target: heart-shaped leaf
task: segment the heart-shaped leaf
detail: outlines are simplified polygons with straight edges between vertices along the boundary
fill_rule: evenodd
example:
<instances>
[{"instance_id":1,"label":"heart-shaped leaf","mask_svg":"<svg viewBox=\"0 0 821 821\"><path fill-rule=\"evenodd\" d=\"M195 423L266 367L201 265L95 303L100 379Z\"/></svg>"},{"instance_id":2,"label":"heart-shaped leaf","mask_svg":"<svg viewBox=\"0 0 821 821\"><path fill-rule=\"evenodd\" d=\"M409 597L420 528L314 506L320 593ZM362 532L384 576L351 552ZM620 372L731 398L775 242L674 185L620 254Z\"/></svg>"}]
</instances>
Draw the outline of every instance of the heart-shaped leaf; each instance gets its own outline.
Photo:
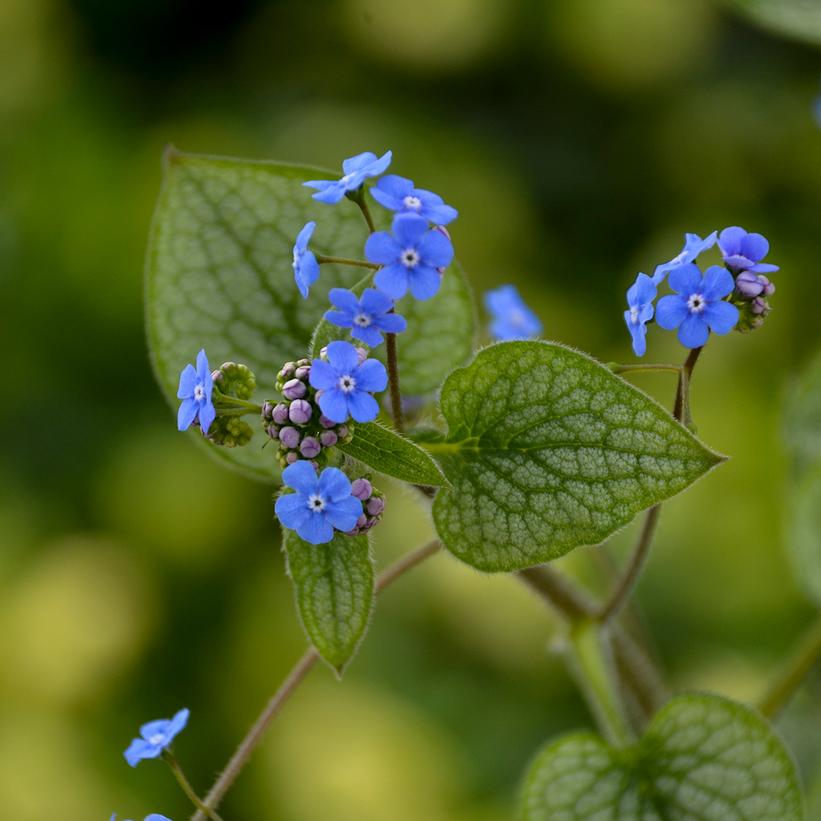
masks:
<instances>
[{"instance_id":1,"label":"heart-shaped leaf","mask_svg":"<svg viewBox=\"0 0 821 821\"><path fill-rule=\"evenodd\" d=\"M204 347L214 368L227 359L246 363L257 375L259 401L274 396L274 377L283 362L306 356L313 330L328 307L327 294L331 287L350 287L362 278L362 268L326 264L308 299L303 301L293 281L292 248L298 231L311 219L318 223L310 247L327 255L361 258L368 229L356 205L346 200L333 207L315 201L302 183L307 180L335 176L335 172L290 165L187 154L171 150L167 156L164 184L154 216L147 262L146 312L149 347L157 378L169 402L174 405L180 370ZM453 265L446 273L441 293L428 302L402 307L410 323L399 344L399 363L405 393L424 393L435 389L451 368L467 359L472 344L475 324L469 290L459 269ZM265 441L260 428L248 446L229 449L212 446L195 431L191 433L219 458L254 476L270 479L280 472L271 453L261 448Z\"/></svg>"},{"instance_id":2,"label":"heart-shaped leaf","mask_svg":"<svg viewBox=\"0 0 821 821\"><path fill-rule=\"evenodd\" d=\"M439 407L450 428L445 442L421 444L436 456L451 486L438 491L433 510L436 529L447 548L466 563L485 571L509 571L547 562L580 545L598 543L645 509L681 491L723 459L700 442L655 401L588 356L554 343L532 341L499 343L481 351L470 365L452 372L443 386Z\"/></svg>"},{"instance_id":3,"label":"heart-shaped leaf","mask_svg":"<svg viewBox=\"0 0 821 821\"><path fill-rule=\"evenodd\" d=\"M759 715L745 706L715 695L695 694L675 697L657 714L638 746L630 749L614 749L593 733L576 733L551 742L537 755L526 777L521 798L520 821L674 821L799 821L804 817L801 792L794 762L776 735Z\"/></svg>"},{"instance_id":4,"label":"heart-shaped leaf","mask_svg":"<svg viewBox=\"0 0 821 821\"><path fill-rule=\"evenodd\" d=\"M322 657L340 675L356 651L367 629L375 599L374 587L375 583L374 568L367 535L353 537L338 533L330 543L314 545L304 541L292 530L283 530L283 546L287 559L287 568L294 587L296 603L301 622L310 641Z\"/></svg>"},{"instance_id":5,"label":"heart-shaped leaf","mask_svg":"<svg viewBox=\"0 0 821 821\"><path fill-rule=\"evenodd\" d=\"M376 422L356 425L354 437L348 444L340 445L340 449L351 457L380 472L409 483L432 486L439 486L445 483L445 479L441 471L429 454L411 441Z\"/></svg>"}]
</instances>

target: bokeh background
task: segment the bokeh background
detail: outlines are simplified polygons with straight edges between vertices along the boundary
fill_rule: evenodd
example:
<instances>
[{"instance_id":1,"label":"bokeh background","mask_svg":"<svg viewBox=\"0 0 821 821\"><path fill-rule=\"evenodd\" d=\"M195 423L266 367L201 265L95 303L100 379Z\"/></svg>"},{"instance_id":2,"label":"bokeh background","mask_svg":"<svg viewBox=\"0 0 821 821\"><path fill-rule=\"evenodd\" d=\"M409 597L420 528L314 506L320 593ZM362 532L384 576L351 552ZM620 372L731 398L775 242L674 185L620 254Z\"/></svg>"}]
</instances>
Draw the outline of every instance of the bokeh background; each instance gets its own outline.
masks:
<instances>
[{"instance_id":1,"label":"bokeh background","mask_svg":"<svg viewBox=\"0 0 821 821\"><path fill-rule=\"evenodd\" d=\"M762 30L709 0L460 0L239 1L208 7L184 0L3 0L0 8L0 341L6 352L0 431L0 816L17 821L75 821L161 812L179 821L190 811L162 765L127 768L121 753L141 722L190 706L193 719L176 747L197 788L204 790L262 704L303 649L271 509L270 489L230 473L175 431L174 418L152 380L143 332L142 271L148 224L160 182L162 146L329 165L362 150L395 151L395 169L440 192L461 211L453 240L477 291L514 281L545 322L546 334L612 361L633 357L621 315L625 290L636 274L679 252L682 234L740 224L770 237L778 290L764 330L711 341L692 386L695 419L705 440L733 460L667 506L638 598L674 686L706 688L752 700L814 611L792 578L783 532L789 466L782 440L781 405L786 385L820 344L816 283L821 217L821 129L812 115L821 69L818 49ZM510 578L484 577L441 555L398 584L380 602L372 630L343 683L318 669L286 710L224 806L226 819L286 821L502 821L509 818L519 776L536 747L553 734L590 724L590 718L552 644L557 625L545 608ZM821 680L812 678L779 724L810 786L821 769ZM375 544L380 565L428 537L427 518L411 496L396 492ZM560 564L601 588L601 551L591 547ZM653 360L681 359L675 336L653 329L648 337ZM664 375L640 378L643 386L668 403L675 385ZM623 556L636 527L615 538L611 555Z\"/></svg>"}]
</instances>

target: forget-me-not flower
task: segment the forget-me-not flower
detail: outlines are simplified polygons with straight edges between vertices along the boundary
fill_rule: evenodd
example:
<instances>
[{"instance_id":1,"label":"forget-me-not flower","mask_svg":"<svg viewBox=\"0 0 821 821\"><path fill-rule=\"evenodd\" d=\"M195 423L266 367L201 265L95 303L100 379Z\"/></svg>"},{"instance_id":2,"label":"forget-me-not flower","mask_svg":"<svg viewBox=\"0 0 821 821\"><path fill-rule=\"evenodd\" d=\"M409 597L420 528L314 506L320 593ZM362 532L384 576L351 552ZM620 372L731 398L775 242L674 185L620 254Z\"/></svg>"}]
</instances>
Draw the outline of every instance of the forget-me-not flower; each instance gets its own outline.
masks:
<instances>
[{"instance_id":1,"label":"forget-me-not flower","mask_svg":"<svg viewBox=\"0 0 821 821\"><path fill-rule=\"evenodd\" d=\"M370 235L365 246L365 254L368 260L383 266L375 275L374 282L377 287L394 300L404 296L409 288L415 299L426 300L438 293L442 277L440 270L450 264L454 255L452 243L442 230L430 229L426 219L412 214L400 214L393 219L392 233L376 232Z\"/></svg>"},{"instance_id":2,"label":"forget-me-not flower","mask_svg":"<svg viewBox=\"0 0 821 821\"><path fill-rule=\"evenodd\" d=\"M415 188L412 180L396 175L385 175L374 187L371 191L373 198L387 209L400 213L411 213L419 215L435 225L446 225L456 219L458 213L456 209L444 203L442 197L428 190Z\"/></svg>"},{"instance_id":3,"label":"forget-me-not flower","mask_svg":"<svg viewBox=\"0 0 821 821\"><path fill-rule=\"evenodd\" d=\"M639 273L635 282L626 293L628 308L624 313L625 322L632 337L632 344L634 352L637 356L643 356L646 351L646 323L653 318L654 312L653 302L657 293L657 287L652 278L643 273Z\"/></svg>"},{"instance_id":4,"label":"forget-me-not flower","mask_svg":"<svg viewBox=\"0 0 821 821\"><path fill-rule=\"evenodd\" d=\"M355 346L343 341L333 341L327 347L327 361L315 358L311 363L310 384L319 391L317 398L322 413L333 422L343 423L351 416L356 422L370 422L377 416L379 408L377 402L371 394L386 390L388 379L384 364L374 359L366 359L360 363L359 355Z\"/></svg>"},{"instance_id":5,"label":"forget-me-not flower","mask_svg":"<svg viewBox=\"0 0 821 821\"><path fill-rule=\"evenodd\" d=\"M295 491L280 496L275 503L276 514L284 526L297 532L300 538L314 545L330 542L333 538L335 529L346 533L354 528L363 511L362 502L352 495L351 482L341 470L331 467L324 469L319 476L311 463L303 459L285 468L282 474L283 484Z\"/></svg>"},{"instance_id":6,"label":"forget-me-not flower","mask_svg":"<svg viewBox=\"0 0 821 821\"><path fill-rule=\"evenodd\" d=\"M739 226L734 226L725 229L719 234L718 243L727 267L736 274L746 270L761 274L774 272L779 270L779 266L760 262L769 253L769 242L762 234L748 232Z\"/></svg>"},{"instance_id":7,"label":"forget-me-not flower","mask_svg":"<svg viewBox=\"0 0 821 821\"><path fill-rule=\"evenodd\" d=\"M312 195L314 199L329 204L336 204L349 192L360 188L366 179L381 175L390 165L392 157L392 152L388 151L379 159L373 152L365 152L345 160L342 165L344 174L339 180L327 180L309 181L302 184L308 187L317 189L318 193Z\"/></svg>"},{"instance_id":8,"label":"forget-me-not flower","mask_svg":"<svg viewBox=\"0 0 821 821\"><path fill-rule=\"evenodd\" d=\"M656 308L655 319L659 326L667 330L678 329L678 338L682 345L691 349L701 347L708 341L709 331L721 335L731 332L739 320L738 307L722 299L733 291L734 279L731 273L721 266L710 266L703 275L695 264L689 264L673 270L670 274L670 286L677 294L661 297Z\"/></svg>"},{"instance_id":9,"label":"forget-me-not flower","mask_svg":"<svg viewBox=\"0 0 821 821\"><path fill-rule=\"evenodd\" d=\"M685 233L685 246L680 253L670 261L657 266L651 280L657 285L663 281L668 272L679 266L695 262L699 255L716 244L718 233L715 231L703 239L697 234Z\"/></svg>"},{"instance_id":10,"label":"forget-me-not flower","mask_svg":"<svg viewBox=\"0 0 821 821\"><path fill-rule=\"evenodd\" d=\"M293 248L293 260L292 265L295 281L303 298L308 298L310 287L318 278L320 273L320 266L313 251L307 248L316 226L315 221L310 221L300 230Z\"/></svg>"},{"instance_id":11,"label":"forget-me-not flower","mask_svg":"<svg viewBox=\"0 0 821 821\"><path fill-rule=\"evenodd\" d=\"M382 333L402 333L406 328L406 319L393 311L394 303L387 295L373 288L367 288L359 299L352 291L340 288L333 288L329 293L329 300L339 310L328 310L324 318L338 326L351 329L351 335L371 347L377 347L383 340Z\"/></svg>"},{"instance_id":12,"label":"forget-me-not flower","mask_svg":"<svg viewBox=\"0 0 821 821\"><path fill-rule=\"evenodd\" d=\"M152 813L145 817L144 821L172 821L172 820L163 815L155 813ZM116 821L116 813L113 813L111 817L110 821ZM127 819L123 821L128 821Z\"/></svg>"},{"instance_id":13,"label":"forget-me-not flower","mask_svg":"<svg viewBox=\"0 0 821 821\"><path fill-rule=\"evenodd\" d=\"M490 329L494 338L498 340L507 340L526 339L536 337L542 332L542 324L534 312L527 306L514 285L508 284L485 293L484 298L485 307L492 316L493 320Z\"/></svg>"},{"instance_id":14,"label":"forget-me-not flower","mask_svg":"<svg viewBox=\"0 0 821 821\"><path fill-rule=\"evenodd\" d=\"M160 757L163 751L169 747L176 736L183 730L186 725L190 714L188 709L182 709L175 714L173 718L151 721L140 728L141 737L134 739L124 753L126 759L130 766L135 767L142 759L152 759Z\"/></svg>"},{"instance_id":15,"label":"forget-me-not flower","mask_svg":"<svg viewBox=\"0 0 821 821\"><path fill-rule=\"evenodd\" d=\"M197 355L196 368L192 364L187 364L180 375L177 397L182 400L178 413L178 430L183 431L188 429L196 418L204 435L217 415L212 401L213 383L210 367L205 351L201 349Z\"/></svg>"}]
</instances>

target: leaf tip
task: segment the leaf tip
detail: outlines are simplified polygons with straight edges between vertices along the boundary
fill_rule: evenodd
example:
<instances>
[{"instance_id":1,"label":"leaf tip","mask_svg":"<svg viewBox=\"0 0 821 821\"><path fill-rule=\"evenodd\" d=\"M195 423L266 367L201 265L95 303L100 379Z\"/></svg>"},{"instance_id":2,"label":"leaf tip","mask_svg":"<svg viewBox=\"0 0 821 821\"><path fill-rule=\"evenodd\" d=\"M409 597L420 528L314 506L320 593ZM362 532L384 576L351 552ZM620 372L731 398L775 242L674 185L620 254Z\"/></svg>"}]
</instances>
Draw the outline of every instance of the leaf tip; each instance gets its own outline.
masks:
<instances>
[{"instance_id":1,"label":"leaf tip","mask_svg":"<svg viewBox=\"0 0 821 821\"><path fill-rule=\"evenodd\" d=\"M167 143L164 148L162 160L164 170L175 164L180 163L182 156L182 152L172 143Z\"/></svg>"}]
</instances>

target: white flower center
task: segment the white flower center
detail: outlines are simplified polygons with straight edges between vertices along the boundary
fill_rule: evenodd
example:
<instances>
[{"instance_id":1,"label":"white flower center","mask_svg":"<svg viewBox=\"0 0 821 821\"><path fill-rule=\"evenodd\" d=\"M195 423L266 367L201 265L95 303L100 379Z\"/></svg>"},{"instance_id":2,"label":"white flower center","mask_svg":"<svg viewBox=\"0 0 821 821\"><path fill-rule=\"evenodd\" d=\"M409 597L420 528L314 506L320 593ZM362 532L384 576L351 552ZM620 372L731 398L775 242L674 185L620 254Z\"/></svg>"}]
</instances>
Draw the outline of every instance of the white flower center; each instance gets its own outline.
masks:
<instances>
[{"instance_id":1,"label":"white flower center","mask_svg":"<svg viewBox=\"0 0 821 821\"><path fill-rule=\"evenodd\" d=\"M312 494L309 498L308 502L308 506L311 511L315 512L319 512L323 511L326 505L324 498L319 494Z\"/></svg>"},{"instance_id":2,"label":"white flower center","mask_svg":"<svg viewBox=\"0 0 821 821\"><path fill-rule=\"evenodd\" d=\"M346 186L352 182L356 175L356 172L353 172L346 174L341 178L340 182Z\"/></svg>"},{"instance_id":3,"label":"white flower center","mask_svg":"<svg viewBox=\"0 0 821 821\"><path fill-rule=\"evenodd\" d=\"M205 390L202 384L197 384L194 389L194 397L195 401L200 402L205 399Z\"/></svg>"},{"instance_id":4,"label":"white flower center","mask_svg":"<svg viewBox=\"0 0 821 821\"><path fill-rule=\"evenodd\" d=\"M400 256L400 260L405 267L413 268L420 263L420 255L413 247L403 250Z\"/></svg>"},{"instance_id":5,"label":"white flower center","mask_svg":"<svg viewBox=\"0 0 821 821\"><path fill-rule=\"evenodd\" d=\"M296 271L300 266L303 253L299 249L295 247L293 251L293 257L292 268Z\"/></svg>"},{"instance_id":6,"label":"white flower center","mask_svg":"<svg viewBox=\"0 0 821 821\"><path fill-rule=\"evenodd\" d=\"M513 308L509 311L508 320L515 328L522 328L526 323L526 318L524 313L519 308Z\"/></svg>"},{"instance_id":7,"label":"white flower center","mask_svg":"<svg viewBox=\"0 0 821 821\"><path fill-rule=\"evenodd\" d=\"M360 327L365 328L369 326L372 322L372 318L368 314L364 313L360 313L355 316L353 321L356 326Z\"/></svg>"},{"instance_id":8,"label":"white flower center","mask_svg":"<svg viewBox=\"0 0 821 821\"><path fill-rule=\"evenodd\" d=\"M161 733L157 733L150 736L148 740L151 745L158 746L162 746L166 739L165 735Z\"/></svg>"},{"instance_id":9,"label":"white flower center","mask_svg":"<svg viewBox=\"0 0 821 821\"><path fill-rule=\"evenodd\" d=\"M690 295L687 301L688 309L694 314L700 313L706 308L706 301L702 295L697 293L695 293Z\"/></svg>"},{"instance_id":10,"label":"white flower center","mask_svg":"<svg viewBox=\"0 0 821 821\"><path fill-rule=\"evenodd\" d=\"M635 306L631 306L630 311L630 320L632 324L638 324L639 318L639 309Z\"/></svg>"},{"instance_id":11,"label":"white flower center","mask_svg":"<svg viewBox=\"0 0 821 821\"><path fill-rule=\"evenodd\" d=\"M414 211L420 211L422 207L422 203L420 199L416 196L408 195L403 200L403 204L406 209Z\"/></svg>"},{"instance_id":12,"label":"white flower center","mask_svg":"<svg viewBox=\"0 0 821 821\"><path fill-rule=\"evenodd\" d=\"M344 375L339 378L338 383L339 388L345 393L349 393L353 391L356 386L356 381L352 376L348 375Z\"/></svg>"}]
</instances>

